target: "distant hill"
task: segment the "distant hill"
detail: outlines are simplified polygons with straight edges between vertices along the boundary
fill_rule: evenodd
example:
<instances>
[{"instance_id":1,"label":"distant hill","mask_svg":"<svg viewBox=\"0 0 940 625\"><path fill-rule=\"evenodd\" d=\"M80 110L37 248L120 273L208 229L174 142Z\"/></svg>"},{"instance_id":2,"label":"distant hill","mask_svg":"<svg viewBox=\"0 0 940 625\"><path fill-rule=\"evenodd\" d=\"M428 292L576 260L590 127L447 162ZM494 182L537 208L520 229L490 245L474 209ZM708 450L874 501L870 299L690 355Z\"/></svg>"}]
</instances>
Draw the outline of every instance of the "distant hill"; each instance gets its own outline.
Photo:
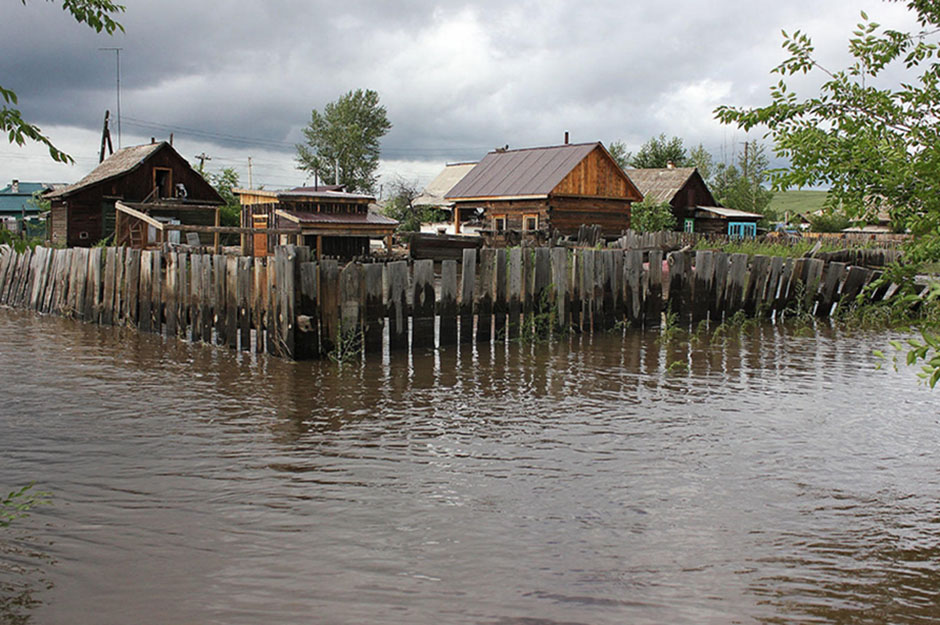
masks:
<instances>
[{"instance_id":1,"label":"distant hill","mask_svg":"<svg viewBox=\"0 0 940 625\"><path fill-rule=\"evenodd\" d=\"M770 208L782 219L786 212L792 213L806 214L818 210L822 208L828 192L815 190L788 190L790 191L777 192L771 201Z\"/></svg>"}]
</instances>

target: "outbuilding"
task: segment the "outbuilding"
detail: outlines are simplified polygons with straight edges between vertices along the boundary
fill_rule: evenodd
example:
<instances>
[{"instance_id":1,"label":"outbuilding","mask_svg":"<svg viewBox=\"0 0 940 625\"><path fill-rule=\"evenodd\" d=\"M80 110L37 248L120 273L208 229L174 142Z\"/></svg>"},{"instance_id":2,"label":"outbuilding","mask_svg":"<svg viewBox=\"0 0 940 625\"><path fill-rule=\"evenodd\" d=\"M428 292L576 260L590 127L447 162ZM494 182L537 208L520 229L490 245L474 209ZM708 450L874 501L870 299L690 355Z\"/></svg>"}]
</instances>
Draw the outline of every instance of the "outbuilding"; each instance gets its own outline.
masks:
<instances>
[{"instance_id":1,"label":"outbuilding","mask_svg":"<svg viewBox=\"0 0 940 625\"><path fill-rule=\"evenodd\" d=\"M644 198L651 198L657 202L669 204L676 222L676 230L691 232L697 231L695 224L695 215L696 207L718 205L704 180L696 168L667 166L663 168L626 169L627 173L642 193Z\"/></svg>"},{"instance_id":2,"label":"outbuilding","mask_svg":"<svg viewBox=\"0 0 940 625\"><path fill-rule=\"evenodd\" d=\"M116 217L115 202L120 201L138 203L156 201L201 205L220 205L225 202L212 186L167 142L154 142L148 144L124 148L114 153L78 182L47 194L51 207L49 235L51 243L71 247L88 247L114 234Z\"/></svg>"}]
</instances>

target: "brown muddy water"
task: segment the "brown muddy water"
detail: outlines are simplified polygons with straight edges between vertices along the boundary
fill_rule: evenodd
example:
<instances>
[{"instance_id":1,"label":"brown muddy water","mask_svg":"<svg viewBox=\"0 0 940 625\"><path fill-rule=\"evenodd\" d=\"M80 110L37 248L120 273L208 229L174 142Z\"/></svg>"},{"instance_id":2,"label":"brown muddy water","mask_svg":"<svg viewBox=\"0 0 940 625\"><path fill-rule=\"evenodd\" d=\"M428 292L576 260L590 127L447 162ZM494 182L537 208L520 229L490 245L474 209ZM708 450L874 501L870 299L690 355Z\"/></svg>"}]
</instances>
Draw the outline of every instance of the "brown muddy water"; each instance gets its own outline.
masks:
<instances>
[{"instance_id":1,"label":"brown muddy water","mask_svg":"<svg viewBox=\"0 0 940 625\"><path fill-rule=\"evenodd\" d=\"M370 359L366 364L293 363L2 309L0 320L0 488L35 480L54 500L3 534L0 621L48 624L347 623L619 624L624 623L929 623L940 617L940 392L923 389L910 370L876 370L871 350L885 346L885 335L841 335L825 329L809 337L769 325L710 345L662 348L649 333L610 334L552 344L473 347ZM689 368L666 371L678 359Z\"/></svg>"}]
</instances>

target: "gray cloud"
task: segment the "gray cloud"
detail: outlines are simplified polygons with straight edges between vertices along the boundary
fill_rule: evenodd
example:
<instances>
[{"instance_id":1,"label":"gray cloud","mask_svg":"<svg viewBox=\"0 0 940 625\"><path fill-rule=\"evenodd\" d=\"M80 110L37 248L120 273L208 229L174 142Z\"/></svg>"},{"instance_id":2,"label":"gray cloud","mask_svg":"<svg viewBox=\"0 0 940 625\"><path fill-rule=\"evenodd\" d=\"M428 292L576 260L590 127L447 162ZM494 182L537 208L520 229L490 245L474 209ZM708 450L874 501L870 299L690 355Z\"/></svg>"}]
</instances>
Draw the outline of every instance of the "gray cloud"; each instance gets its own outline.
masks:
<instances>
[{"instance_id":1,"label":"gray cloud","mask_svg":"<svg viewBox=\"0 0 940 625\"><path fill-rule=\"evenodd\" d=\"M856 6L800 0L787 3L729 0L710 2L626 2L610 0L516 2L494 1L444 3L421 0L410 2L268 0L248 3L225 0L126 0L127 12L119 18L127 32L108 38L79 25L55 3L7 4L0 27L5 52L0 57L0 84L18 90L24 114L41 125L99 131L104 108L115 108L114 55L97 48L121 46L123 129L128 138L174 134L188 145L208 145L228 155L264 150L288 163L309 113L354 87L378 89L394 127L383 143L383 157L389 161L439 163L480 157L496 145L524 146L559 142L567 129L577 141L622 139L635 146L658 132L681 135L690 146L701 142L714 151L728 142L729 130L714 122L711 112L716 104L754 104L766 98L770 68L782 59L779 30L800 28L814 35L822 55L844 56L846 38L861 8L905 29L913 24L901 5L862 0Z\"/></svg>"}]
</instances>

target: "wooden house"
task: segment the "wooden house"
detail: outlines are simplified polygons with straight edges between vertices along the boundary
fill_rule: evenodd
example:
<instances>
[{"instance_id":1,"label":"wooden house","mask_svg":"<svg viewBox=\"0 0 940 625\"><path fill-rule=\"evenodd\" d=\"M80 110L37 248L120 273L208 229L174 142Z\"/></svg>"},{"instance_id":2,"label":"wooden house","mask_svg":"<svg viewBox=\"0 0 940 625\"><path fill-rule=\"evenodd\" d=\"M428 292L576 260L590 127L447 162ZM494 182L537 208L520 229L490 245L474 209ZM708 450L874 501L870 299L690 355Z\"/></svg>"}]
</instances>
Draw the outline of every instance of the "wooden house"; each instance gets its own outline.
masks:
<instances>
[{"instance_id":1,"label":"wooden house","mask_svg":"<svg viewBox=\"0 0 940 625\"><path fill-rule=\"evenodd\" d=\"M153 142L149 144L119 149L78 182L47 194L51 207L49 237L53 244L88 247L114 234L116 217L115 203L120 200L135 203L158 200L186 205L222 205L224 201L210 184L167 142ZM196 213L189 211L189 217ZM205 218L212 221L214 216Z\"/></svg>"},{"instance_id":2,"label":"wooden house","mask_svg":"<svg viewBox=\"0 0 940 625\"><path fill-rule=\"evenodd\" d=\"M251 246L255 256L263 256L272 252L275 245L289 243L308 246L316 250L317 258L329 257L350 258L369 254L371 239L382 239L390 249L392 236L398 225L397 221L384 216L371 208L375 201L374 197L318 187L301 187L276 193L275 203L262 196L263 203L242 205L242 221L256 229L280 229L286 234L253 234Z\"/></svg>"},{"instance_id":3,"label":"wooden house","mask_svg":"<svg viewBox=\"0 0 940 625\"><path fill-rule=\"evenodd\" d=\"M641 193L600 142L512 150L503 149L490 152L445 195L445 199L454 203L454 224L456 233L460 231L460 224L480 213L488 226L497 234L512 230L527 233L537 231L557 232L564 235L575 235L582 224L598 224L605 234L616 235L630 226L630 203L643 199Z\"/></svg>"},{"instance_id":4,"label":"wooden house","mask_svg":"<svg viewBox=\"0 0 940 625\"><path fill-rule=\"evenodd\" d=\"M651 197L658 202L669 203L676 221L676 229L691 232L699 231L695 228L695 211L698 206L713 207L719 206L696 168L666 167L668 168L626 169L627 173L639 189L644 198Z\"/></svg>"}]
</instances>

